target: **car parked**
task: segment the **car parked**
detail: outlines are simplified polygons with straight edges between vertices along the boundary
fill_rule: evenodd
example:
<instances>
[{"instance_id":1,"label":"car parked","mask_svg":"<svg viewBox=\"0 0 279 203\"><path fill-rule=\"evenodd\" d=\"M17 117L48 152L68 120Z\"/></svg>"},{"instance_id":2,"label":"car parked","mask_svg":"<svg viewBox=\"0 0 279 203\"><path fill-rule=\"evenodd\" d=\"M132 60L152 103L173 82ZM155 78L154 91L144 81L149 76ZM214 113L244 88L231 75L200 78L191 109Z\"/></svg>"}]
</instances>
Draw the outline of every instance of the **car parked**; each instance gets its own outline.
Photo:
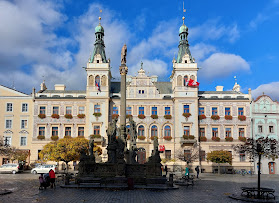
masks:
<instances>
[{"instance_id":1,"label":"car parked","mask_svg":"<svg viewBox=\"0 0 279 203\"><path fill-rule=\"evenodd\" d=\"M36 167L31 170L31 173L35 174L40 173L48 173L50 170L51 169L55 172L59 171L58 170L57 166L54 164L43 164L45 165L40 165Z\"/></svg>"},{"instance_id":2,"label":"car parked","mask_svg":"<svg viewBox=\"0 0 279 203\"><path fill-rule=\"evenodd\" d=\"M9 163L11 164L3 164L0 168L0 172L3 173L11 173L15 174L24 171L22 170L23 168L19 165L21 164L15 164Z\"/></svg>"}]
</instances>

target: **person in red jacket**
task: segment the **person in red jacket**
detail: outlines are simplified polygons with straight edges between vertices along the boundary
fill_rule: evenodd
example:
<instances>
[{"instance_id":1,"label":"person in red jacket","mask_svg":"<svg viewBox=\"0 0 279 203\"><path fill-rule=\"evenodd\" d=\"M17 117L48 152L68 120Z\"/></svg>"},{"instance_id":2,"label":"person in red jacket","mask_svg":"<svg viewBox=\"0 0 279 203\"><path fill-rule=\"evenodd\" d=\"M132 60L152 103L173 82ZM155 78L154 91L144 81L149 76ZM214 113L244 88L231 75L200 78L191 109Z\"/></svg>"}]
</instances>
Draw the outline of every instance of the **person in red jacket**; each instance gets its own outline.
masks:
<instances>
[{"instance_id":1,"label":"person in red jacket","mask_svg":"<svg viewBox=\"0 0 279 203\"><path fill-rule=\"evenodd\" d=\"M55 187L53 188L57 187L55 185L55 172L51 169L50 168L49 174L51 186L51 188Z\"/></svg>"}]
</instances>

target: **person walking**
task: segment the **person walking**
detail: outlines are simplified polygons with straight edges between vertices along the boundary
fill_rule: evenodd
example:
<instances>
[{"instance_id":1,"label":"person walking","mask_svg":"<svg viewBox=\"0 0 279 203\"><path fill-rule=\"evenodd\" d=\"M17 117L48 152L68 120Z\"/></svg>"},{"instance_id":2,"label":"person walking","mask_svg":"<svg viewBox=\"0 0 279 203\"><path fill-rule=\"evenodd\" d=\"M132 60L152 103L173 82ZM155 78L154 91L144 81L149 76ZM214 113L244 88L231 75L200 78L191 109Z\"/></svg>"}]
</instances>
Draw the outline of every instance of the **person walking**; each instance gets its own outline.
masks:
<instances>
[{"instance_id":1,"label":"person walking","mask_svg":"<svg viewBox=\"0 0 279 203\"><path fill-rule=\"evenodd\" d=\"M199 173L200 171L199 166L196 166L195 170L197 173L197 179L199 178L198 175L199 177Z\"/></svg>"},{"instance_id":2,"label":"person walking","mask_svg":"<svg viewBox=\"0 0 279 203\"><path fill-rule=\"evenodd\" d=\"M44 187L44 181L43 174L40 174L39 179L40 186L39 188L41 191Z\"/></svg>"},{"instance_id":3,"label":"person walking","mask_svg":"<svg viewBox=\"0 0 279 203\"><path fill-rule=\"evenodd\" d=\"M185 177L189 178L189 169L186 165L185 172Z\"/></svg>"},{"instance_id":4,"label":"person walking","mask_svg":"<svg viewBox=\"0 0 279 203\"><path fill-rule=\"evenodd\" d=\"M167 165L166 164L165 167L165 171L167 177L168 169Z\"/></svg>"},{"instance_id":5,"label":"person walking","mask_svg":"<svg viewBox=\"0 0 279 203\"><path fill-rule=\"evenodd\" d=\"M51 186L52 189L53 187L56 188L55 181L55 172L51 169L50 168L49 174Z\"/></svg>"}]
</instances>

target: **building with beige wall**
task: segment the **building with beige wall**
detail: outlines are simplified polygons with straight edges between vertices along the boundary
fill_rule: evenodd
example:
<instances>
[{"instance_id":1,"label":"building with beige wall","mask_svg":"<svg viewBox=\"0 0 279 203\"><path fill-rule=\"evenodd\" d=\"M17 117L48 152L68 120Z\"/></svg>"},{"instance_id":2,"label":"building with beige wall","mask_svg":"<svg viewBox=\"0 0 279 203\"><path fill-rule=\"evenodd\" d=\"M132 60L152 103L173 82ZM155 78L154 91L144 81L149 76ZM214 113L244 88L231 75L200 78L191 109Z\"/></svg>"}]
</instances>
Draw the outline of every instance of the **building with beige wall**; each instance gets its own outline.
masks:
<instances>
[{"instance_id":1,"label":"building with beige wall","mask_svg":"<svg viewBox=\"0 0 279 203\"><path fill-rule=\"evenodd\" d=\"M0 135L7 144L21 150L30 150L31 146L33 126L33 103L32 96L10 88L0 85ZM1 165L4 163L9 162L8 157L1 157L0 164ZM26 163L30 163L30 159L28 158Z\"/></svg>"}]
</instances>

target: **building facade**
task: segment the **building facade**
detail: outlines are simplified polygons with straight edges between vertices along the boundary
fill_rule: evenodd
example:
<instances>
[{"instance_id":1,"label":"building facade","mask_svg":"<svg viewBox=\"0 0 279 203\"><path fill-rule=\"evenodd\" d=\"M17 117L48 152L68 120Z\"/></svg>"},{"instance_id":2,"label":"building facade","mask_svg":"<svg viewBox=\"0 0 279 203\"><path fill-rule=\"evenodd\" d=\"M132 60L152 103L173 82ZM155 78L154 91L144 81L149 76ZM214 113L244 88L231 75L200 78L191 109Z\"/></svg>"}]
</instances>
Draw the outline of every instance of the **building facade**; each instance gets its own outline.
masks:
<instances>
[{"instance_id":1,"label":"building facade","mask_svg":"<svg viewBox=\"0 0 279 203\"><path fill-rule=\"evenodd\" d=\"M252 110L251 114L253 119L252 128L253 133L252 135L254 139L257 139L261 137L266 137L273 138L278 140L279 130L278 125L279 127L279 104L277 101L273 101L269 96L263 94L253 101L252 106ZM261 167L261 172L264 174L279 174L279 163L278 158L274 157L274 159L270 158L263 158L261 162L262 166ZM255 163L256 161L255 166L256 166L257 166L258 160L256 158ZM256 173L257 171L257 167L256 167L255 168Z\"/></svg>"}]
</instances>

